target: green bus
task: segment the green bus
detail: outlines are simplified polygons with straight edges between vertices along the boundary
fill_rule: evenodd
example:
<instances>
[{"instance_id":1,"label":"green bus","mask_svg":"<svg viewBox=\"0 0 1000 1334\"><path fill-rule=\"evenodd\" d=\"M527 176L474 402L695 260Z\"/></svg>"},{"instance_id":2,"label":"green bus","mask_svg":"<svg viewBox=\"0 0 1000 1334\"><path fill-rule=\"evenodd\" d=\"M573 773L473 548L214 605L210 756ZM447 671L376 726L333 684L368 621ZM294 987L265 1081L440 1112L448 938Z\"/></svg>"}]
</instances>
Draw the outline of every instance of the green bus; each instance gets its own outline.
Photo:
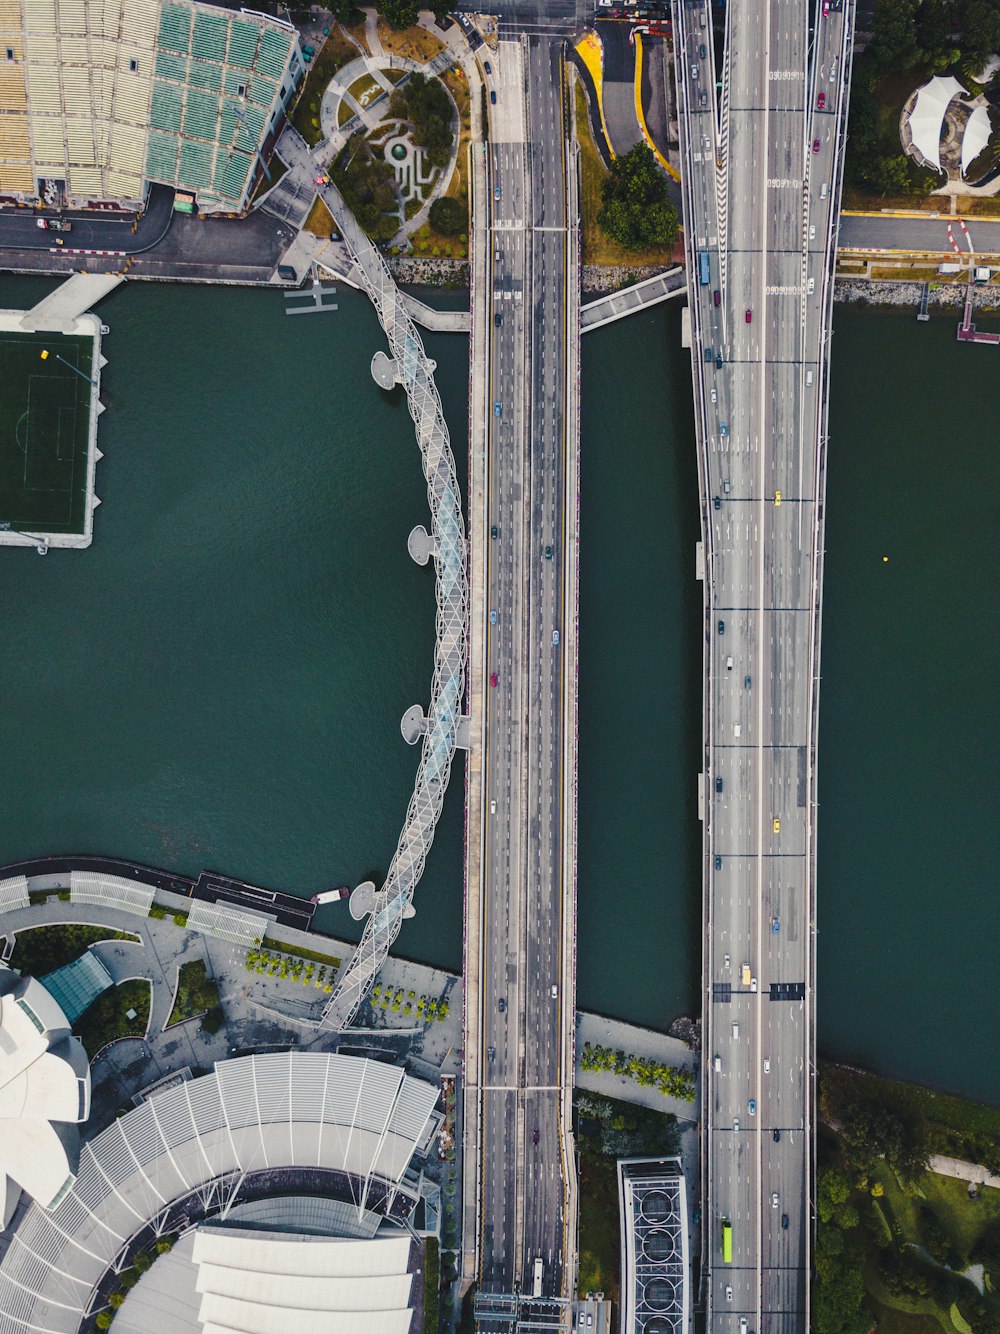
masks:
<instances>
[{"instance_id":1,"label":"green bus","mask_svg":"<svg viewBox=\"0 0 1000 1334\"><path fill-rule=\"evenodd\" d=\"M722 1238L723 1260L725 1264L732 1264L732 1226L730 1221L724 1218L722 1221Z\"/></svg>"}]
</instances>

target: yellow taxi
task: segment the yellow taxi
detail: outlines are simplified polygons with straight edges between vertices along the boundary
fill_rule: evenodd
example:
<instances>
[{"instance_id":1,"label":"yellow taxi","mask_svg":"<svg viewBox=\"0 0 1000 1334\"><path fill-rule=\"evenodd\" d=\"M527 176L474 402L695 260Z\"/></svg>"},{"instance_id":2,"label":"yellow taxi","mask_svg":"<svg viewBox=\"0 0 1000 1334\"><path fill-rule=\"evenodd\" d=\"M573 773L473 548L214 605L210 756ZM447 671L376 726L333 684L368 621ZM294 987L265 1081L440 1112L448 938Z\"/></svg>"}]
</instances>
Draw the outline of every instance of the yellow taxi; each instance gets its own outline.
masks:
<instances>
[{"instance_id":1,"label":"yellow taxi","mask_svg":"<svg viewBox=\"0 0 1000 1334\"><path fill-rule=\"evenodd\" d=\"M780 817L773 817L772 822L772 831L776 834L780 832Z\"/></svg>"},{"instance_id":2,"label":"yellow taxi","mask_svg":"<svg viewBox=\"0 0 1000 1334\"><path fill-rule=\"evenodd\" d=\"M781 490L776 490L774 494L774 503L775 507L780 507L782 498Z\"/></svg>"}]
</instances>

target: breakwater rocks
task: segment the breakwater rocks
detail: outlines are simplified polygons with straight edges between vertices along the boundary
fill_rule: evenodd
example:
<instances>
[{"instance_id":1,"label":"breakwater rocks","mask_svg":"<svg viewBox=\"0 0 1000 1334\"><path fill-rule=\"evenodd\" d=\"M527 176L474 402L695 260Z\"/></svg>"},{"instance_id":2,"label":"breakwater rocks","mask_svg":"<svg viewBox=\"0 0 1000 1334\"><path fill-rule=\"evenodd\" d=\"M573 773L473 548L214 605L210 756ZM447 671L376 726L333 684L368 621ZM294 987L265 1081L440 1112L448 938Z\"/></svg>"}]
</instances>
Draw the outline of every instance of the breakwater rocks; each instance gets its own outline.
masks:
<instances>
[{"instance_id":1,"label":"breakwater rocks","mask_svg":"<svg viewBox=\"0 0 1000 1334\"><path fill-rule=\"evenodd\" d=\"M645 266L633 267L625 265L610 266L584 265L582 269L582 288L585 300L592 296L598 296L634 285L662 273L675 266L670 264L655 266Z\"/></svg>"},{"instance_id":2,"label":"breakwater rocks","mask_svg":"<svg viewBox=\"0 0 1000 1334\"><path fill-rule=\"evenodd\" d=\"M850 303L876 305L914 307L919 306L922 288L922 282L875 281L857 278L837 278L835 288L835 300ZM962 310L968 289L965 284L936 284L932 282L930 286L928 306ZM992 284L974 288L974 310L981 311L996 309L1000 303L1000 289Z\"/></svg>"},{"instance_id":3,"label":"breakwater rocks","mask_svg":"<svg viewBox=\"0 0 1000 1334\"><path fill-rule=\"evenodd\" d=\"M470 287L469 261L444 258L394 257L386 260L395 280L400 284L457 289Z\"/></svg>"}]
</instances>

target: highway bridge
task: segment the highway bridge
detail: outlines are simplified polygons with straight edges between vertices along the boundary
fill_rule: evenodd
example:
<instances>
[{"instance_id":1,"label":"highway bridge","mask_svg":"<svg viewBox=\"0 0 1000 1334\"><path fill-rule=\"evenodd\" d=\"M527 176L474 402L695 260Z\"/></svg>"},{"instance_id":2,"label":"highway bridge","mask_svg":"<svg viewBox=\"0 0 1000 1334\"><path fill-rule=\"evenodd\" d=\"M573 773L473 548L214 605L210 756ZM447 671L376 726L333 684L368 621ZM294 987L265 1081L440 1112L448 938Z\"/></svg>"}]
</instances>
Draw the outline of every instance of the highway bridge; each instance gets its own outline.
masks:
<instances>
[{"instance_id":1,"label":"highway bridge","mask_svg":"<svg viewBox=\"0 0 1000 1334\"><path fill-rule=\"evenodd\" d=\"M699 563L704 579L704 755L700 804L704 821L702 1296L709 1330L750 1330L789 1334L809 1329L809 1268L813 1226L816 758L829 348L836 241L853 33L853 0L729 0L723 59L717 80L710 13L700 0L674 0L673 10L702 529Z\"/></svg>"},{"instance_id":2,"label":"highway bridge","mask_svg":"<svg viewBox=\"0 0 1000 1334\"><path fill-rule=\"evenodd\" d=\"M468 793L463 1111L463 1277L476 1286L476 1322L482 1331L567 1327L576 1278L576 1212L571 1114L574 1056L576 841L576 594L580 272L577 167L568 121L562 38L541 34L499 41L496 52L480 52L489 100L486 142L474 148L470 523L472 556L471 741Z\"/></svg>"}]
</instances>

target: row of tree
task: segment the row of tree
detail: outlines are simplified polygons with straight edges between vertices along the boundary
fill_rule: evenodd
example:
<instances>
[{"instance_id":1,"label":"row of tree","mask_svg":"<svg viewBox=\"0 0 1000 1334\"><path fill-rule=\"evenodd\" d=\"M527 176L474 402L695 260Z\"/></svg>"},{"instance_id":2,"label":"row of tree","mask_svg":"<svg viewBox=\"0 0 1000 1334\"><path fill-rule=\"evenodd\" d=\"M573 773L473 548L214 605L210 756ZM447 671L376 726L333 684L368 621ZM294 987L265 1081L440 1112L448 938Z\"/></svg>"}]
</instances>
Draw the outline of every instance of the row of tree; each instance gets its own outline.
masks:
<instances>
[{"instance_id":1,"label":"row of tree","mask_svg":"<svg viewBox=\"0 0 1000 1334\"><path fill-rule=\"evenodd\" d=\"M1000 0L876 0L873 22L873 38L865 53L880 73L896 73L925 66L930 72L940 72L961 63L974 72L979 71L993 53L1000 51Z\"/></svg>"},{"instance_id":2,"label":"row of tree","mask_svg":"<svg viewBox=\"0 0 1000 1334\"><path fill-rule=\"evenodd\" d=\"M381 0L377 7L378 13L394 28L400 30L416 25L420 9L430 9L439 21L445 19L452 7L444 0ZM331 13L334 19L348 26L362 21L364 16L356 0L326 0L325 8ZM308 11L302 11L307 19L311 17Z\"/></svg>"},{"instance_id":3,"label":"row of tree","mask_svg":"<svg viewBox=\"0 0 1000 1334\"><path fill-rule=\"evenodd\" d=\"M695 1096L694 1076L690 1070L661 1063L649 1058L644 1058L599 1045L593 1045L587 1042L580 1055L581 1070L593 1072L607 1072L631 1079L641 1086L656 1088L665 1095L677 1097L687 1101L693 1101Z\"/></svg>"}]
</instances>

